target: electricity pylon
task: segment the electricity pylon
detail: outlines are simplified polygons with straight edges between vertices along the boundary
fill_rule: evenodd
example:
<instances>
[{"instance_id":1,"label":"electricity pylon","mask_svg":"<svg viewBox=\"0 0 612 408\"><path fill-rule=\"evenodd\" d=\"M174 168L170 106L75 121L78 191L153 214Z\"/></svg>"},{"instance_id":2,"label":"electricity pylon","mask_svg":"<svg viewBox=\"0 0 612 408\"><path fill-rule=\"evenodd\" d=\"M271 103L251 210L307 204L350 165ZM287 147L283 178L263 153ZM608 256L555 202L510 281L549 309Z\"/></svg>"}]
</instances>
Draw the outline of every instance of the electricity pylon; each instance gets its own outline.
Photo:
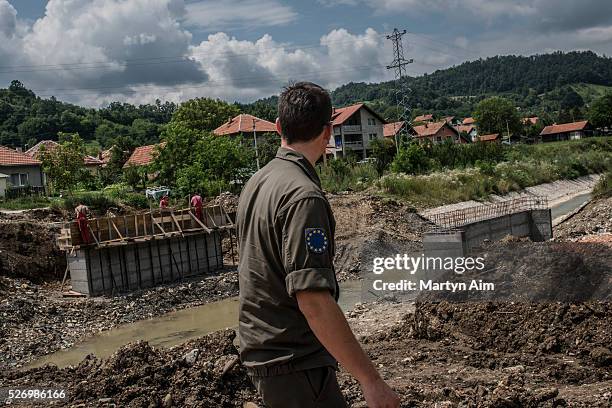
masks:
<instances>
[{"instance_id":1,"label":"electricity pylon","mask_svg":"<svg viewBox=\"0 0 612 408\"><path fill-rule=\"evenodd\" d=\"M406 34L406 29L400 32L396 27L391 34L385 37L393 42L394 59L391 64L386 67L388 69L393 69L395 73L396 89L396 104L401 108L400 122L403 122L401 128L395 133L396 148L399 152L400 140L407 140L407 135L411 120L411 109L409 103L409 94L411 90L404 79L406 76L406 65L413 63L413 59L405 60L403 53L402 37Z\"/></svg>"}]
</instances>

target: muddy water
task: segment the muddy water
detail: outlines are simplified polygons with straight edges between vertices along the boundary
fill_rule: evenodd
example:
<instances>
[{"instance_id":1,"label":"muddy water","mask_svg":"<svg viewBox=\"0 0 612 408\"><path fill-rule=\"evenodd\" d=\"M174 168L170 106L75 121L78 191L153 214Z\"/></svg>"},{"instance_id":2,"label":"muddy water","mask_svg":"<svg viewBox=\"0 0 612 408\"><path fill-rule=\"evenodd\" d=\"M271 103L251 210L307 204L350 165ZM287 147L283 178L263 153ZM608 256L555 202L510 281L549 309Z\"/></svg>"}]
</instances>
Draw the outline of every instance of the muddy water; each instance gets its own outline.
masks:
<instances>
[{"instance_id":1,"label":"muddy water","mask_svg":"<svg viewBox=\"0 0 612 408\"><path fill-rule=\"evenodd\" d=\"M88 338L75 346L47 355L24 367L24 369L42 366L49 363L62 367L78 364L86 355L93 354L99 357L106 357L127 343L143 339L153 346L169 347L216 331L237 326L238 316L238 299L234 297L192 308L177 311L155 318L123 325ZM356 303L361 301L361 283L357 281L341 282L341 296L338 302L344 311L350 310Z\"/></svg>"}]
</instances>

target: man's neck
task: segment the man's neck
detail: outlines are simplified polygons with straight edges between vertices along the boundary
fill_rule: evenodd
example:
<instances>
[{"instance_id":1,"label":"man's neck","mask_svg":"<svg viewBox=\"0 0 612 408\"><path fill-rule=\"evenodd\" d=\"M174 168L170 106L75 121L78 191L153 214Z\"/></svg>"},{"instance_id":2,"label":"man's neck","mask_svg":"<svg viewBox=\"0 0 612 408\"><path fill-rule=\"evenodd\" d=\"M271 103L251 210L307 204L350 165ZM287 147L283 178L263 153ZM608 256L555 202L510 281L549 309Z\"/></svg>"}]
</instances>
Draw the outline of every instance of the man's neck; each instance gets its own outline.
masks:
<instances>
[{"instance_id":1,"label":"man's neck","mask_svg":"<svg viewBox=\"0 0 612 408\"><path fill-rule=\"evenodd\" d=\"M311 164L313 168L321 156L318 146L316 146L312 143L302 143L298 142L289 145L285 139L281 139L281 147L301 153Z\"/></svg>"}]
</instances>

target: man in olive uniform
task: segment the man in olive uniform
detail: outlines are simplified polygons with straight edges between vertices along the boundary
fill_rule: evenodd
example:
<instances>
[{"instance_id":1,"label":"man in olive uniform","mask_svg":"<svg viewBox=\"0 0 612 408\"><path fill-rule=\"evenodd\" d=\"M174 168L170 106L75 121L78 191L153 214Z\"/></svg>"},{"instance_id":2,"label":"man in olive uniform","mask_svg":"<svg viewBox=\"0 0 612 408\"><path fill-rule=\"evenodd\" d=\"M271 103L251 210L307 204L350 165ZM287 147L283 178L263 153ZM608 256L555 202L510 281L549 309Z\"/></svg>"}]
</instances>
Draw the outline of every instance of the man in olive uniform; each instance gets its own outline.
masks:
<instances>
[{"instance_id":1,"label":"man in olive uniform","mask_svg":"<svg viewBox=\"0 0 612 408\"><path fill-rule=\"evenodd\" d=\"M276 125L281 137L281 145L275 158L248 181L240 197L237 215L240 253L239 276L240 291L239 334L241 359L266 406L270 408L315 407L347 407L336 379L337 361L360 382L368 406L372 408L394 408L399 406L398 397L382 379L356 340L336 302L340 293L333 265L335 221L329 204L323 193L314 165L325 152L332 130L331 120L332 108L329 95L323 88L311 83L298 83L285 89L279 99L279 116Z\"/></svg>"}]
</instances>

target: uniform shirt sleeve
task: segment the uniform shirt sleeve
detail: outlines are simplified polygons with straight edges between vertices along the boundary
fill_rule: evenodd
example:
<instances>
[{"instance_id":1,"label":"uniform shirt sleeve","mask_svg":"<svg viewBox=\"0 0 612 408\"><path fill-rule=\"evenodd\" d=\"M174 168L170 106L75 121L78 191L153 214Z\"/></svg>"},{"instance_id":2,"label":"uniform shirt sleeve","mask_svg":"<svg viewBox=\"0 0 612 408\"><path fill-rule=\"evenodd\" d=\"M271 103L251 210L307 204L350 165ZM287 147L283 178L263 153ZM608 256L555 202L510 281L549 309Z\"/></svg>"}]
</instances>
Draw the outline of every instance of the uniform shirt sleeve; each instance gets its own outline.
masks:
<instances>
[{"instance_id":1,"label":"uniform shirt sleeve","mask_svg":"<svg viewBox=\"0 0 612 408\"><path fill-rule=\"evenodd\" d=\"M333 296L336 290L336 283L333 266L333 239L329 211L329 206L325 199L315 196L301 199L290 205L285 214L282 221L283 241L283 259L286 275L285 281L288 294L293 297L297 291L306 290L329 290Z\"/></svg>"}]
</instances>

